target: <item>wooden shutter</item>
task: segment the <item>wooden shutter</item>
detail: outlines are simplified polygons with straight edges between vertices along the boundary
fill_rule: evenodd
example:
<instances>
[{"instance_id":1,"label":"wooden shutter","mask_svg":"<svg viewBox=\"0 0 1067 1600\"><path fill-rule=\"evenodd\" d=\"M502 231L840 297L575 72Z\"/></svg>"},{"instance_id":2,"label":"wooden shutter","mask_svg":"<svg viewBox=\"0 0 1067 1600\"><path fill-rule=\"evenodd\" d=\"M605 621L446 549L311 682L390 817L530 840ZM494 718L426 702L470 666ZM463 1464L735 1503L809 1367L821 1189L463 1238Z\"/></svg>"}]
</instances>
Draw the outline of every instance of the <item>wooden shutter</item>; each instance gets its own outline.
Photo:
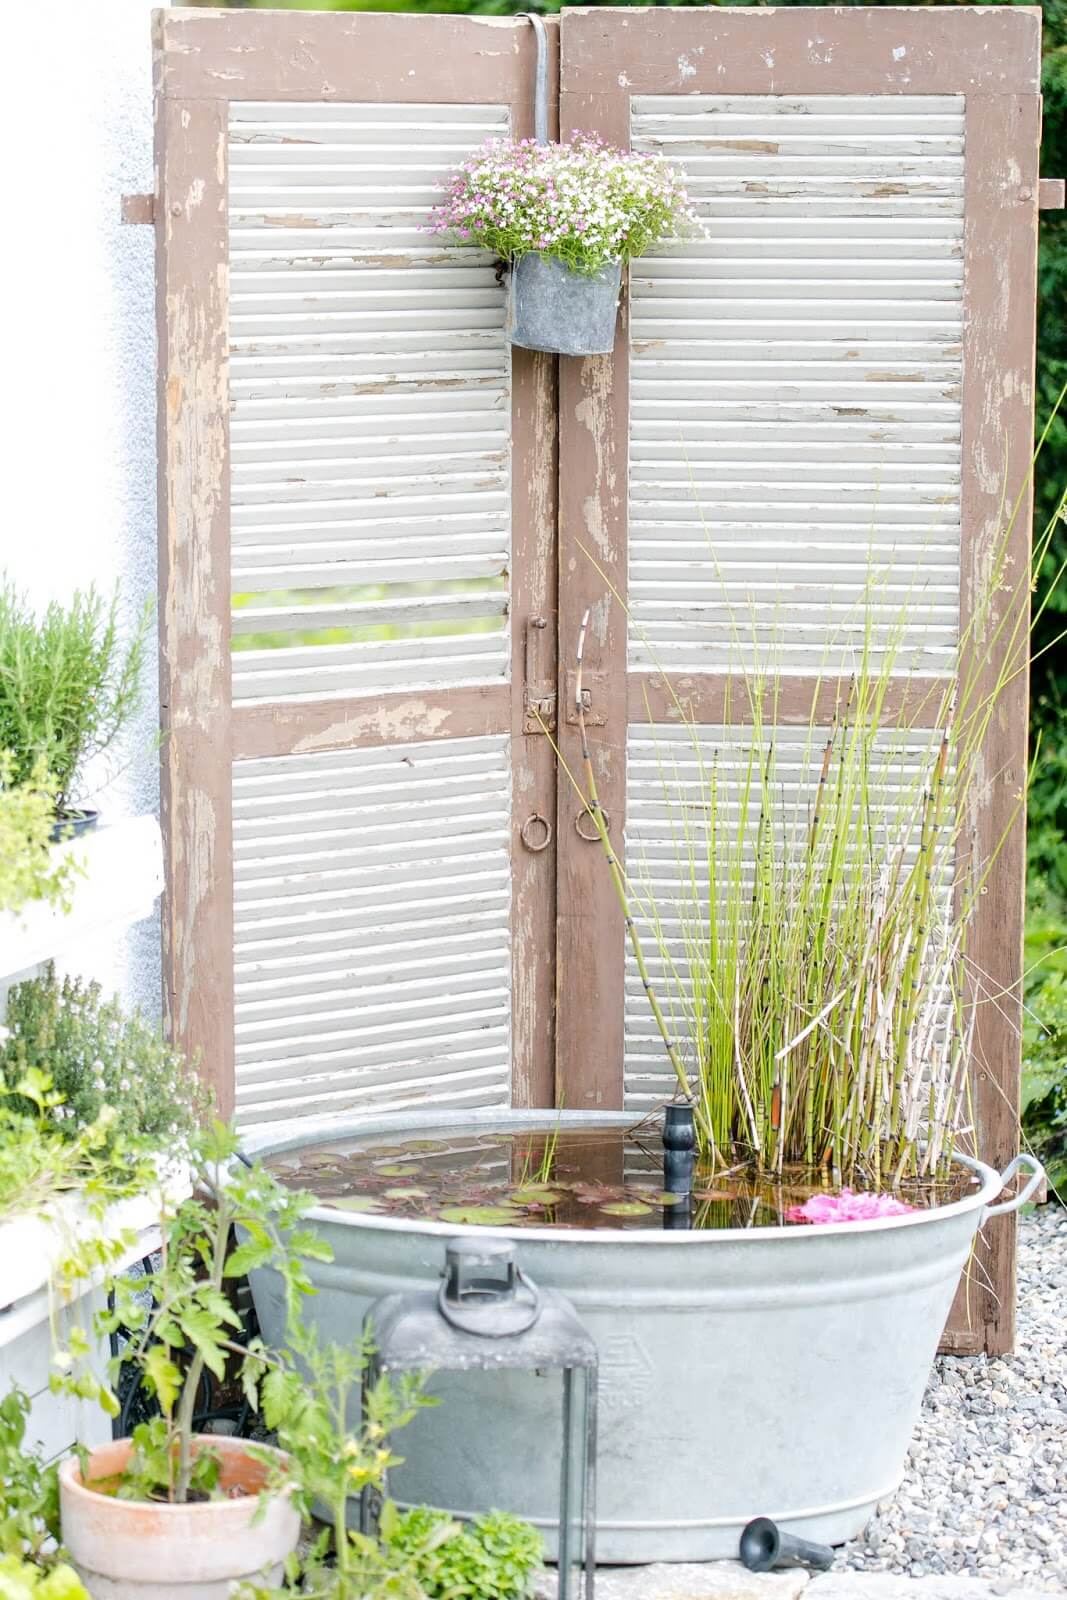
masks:
<instances>
[{"instance_id":1,"label":"wooden shutter","mask_svg":"<svg viewBox=\"0 0 1067 1600\"><path fill-rule=\"evenodd\" d=\"M561 134L592 127L610 141L668 155L683 166L709 235L634 264L614 357L561 364L560 638L564 662L586 606L594 613L586 654L595 762L615 844L669 890L657 760L680 739L655 663L664 665L711 748L745 737L737 724L746 696L727 694L739 636L752 639L751 656L783 674L782 720L806 723L816 678L846 670L868 565L892 569L884 620L909 607L905 693L921 701L929 681L945 671L1002 526L1002 493L1023 495L1012 555L1018 572L1027 560L1032 413L1040 17L1015 10L680 10L566 11L562 20ZM559 1064L569 1106L648 1106L667 1088L625 954L623 923L595 843L584 843L574 826L579 806L566 780L559 787ZM1000 1002L980 1006L975 1066L981 1156L1003 1166L1017 1138L1023 842L1020 822L995 862L971 953ZM1014 817L1026 767L1026 684L1018 678L1004 694L985 752L989 780L972 820L979 851L988 855ZM1012 1340L1013 1224L992 1223L953 1326L955 1348L1004 1349ZM629 601L634 625L607 596L605 578ZM564 753L576 760L574 727L563 723Z\"/></svg>"},{"instance_id":2,"label":"wooden shutter","mask_svg":"<svg viewBox=\"0 0 1067 1600\"><path fill-rule=\"evenodd\" d=\"M165 816L169 855L165 934L170 1028L202 1061L222 1108L247 1124L377 1105L550 1103L554 848L519 848L521 826L538 846L555 823L554 768L546 739L523 732L528 633L536 672L553 670L555 577L553 364L504 343L502 295L489 257L445 246L421 233L438 179L489 135L531 134L535 43L527 23L442 17L165 13L157 20Z\"/></svg>"}]
</instances>

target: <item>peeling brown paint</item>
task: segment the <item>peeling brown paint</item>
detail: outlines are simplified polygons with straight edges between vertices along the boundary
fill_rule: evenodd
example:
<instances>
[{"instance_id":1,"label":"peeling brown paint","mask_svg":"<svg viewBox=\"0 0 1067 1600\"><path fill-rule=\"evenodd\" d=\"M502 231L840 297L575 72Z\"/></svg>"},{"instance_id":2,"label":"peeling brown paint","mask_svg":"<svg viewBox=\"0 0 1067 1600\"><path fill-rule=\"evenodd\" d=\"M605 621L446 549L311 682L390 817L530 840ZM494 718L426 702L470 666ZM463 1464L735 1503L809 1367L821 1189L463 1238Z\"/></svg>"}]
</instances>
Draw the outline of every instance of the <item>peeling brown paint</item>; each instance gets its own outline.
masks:
<instances>
[{"instance_id":1,"label":"peeling brown paint","mask_svg":"<svg viewBox=\"0 0 1067 1600\"><path fill-rule=\"evenodd\" d=\"M760 153L778 154L780 150L780 143L775 141L752 139L718 139L714 141L714 148L728 149Z\"/></svg>"},{"instance_id":2,"label":"peeling brown paint","mask_svg":"<svg viewBox=\"0 0 1067 1600\"><path fill-rule=\"evenodd\" d=\"M966 672L978 671L978 695L990 693L1003 666L1003 647L982 663L982 650L1004 615L1019 619L1023 640L1027 635L1036 257L1037 179L1040 103L1036 94L1001 94L967 101L965 186L963 455L961 581L961 624L976 659ZM980 754L984 769L998 779L977 783L958 862L962 894L977 864L990 862L968 951L969 970L980 974L984 993L997 992L997 1006L977 1005L973 1056L976 1110L982 1159L1002 1166L1017 1150L1025 839L1016 796L1024 788L1027 756L1027 675L1023 669L1002 690ZM981 1230L969 1285L959 1293L949 1325L949 1345L957 1351L999 1354L1011 1349L1014 1333L1015 1218L1003 1217ZM1004 532L1004 504L1015 507L1007 551L1008 587L984 614L978 610ZM1009 621L996 637L1010 639L1015 623Z\"/></svg>"},{"instance_id":3,"label":"peeling brown paint","mask_svg":"<svg viewBox=\"0 0 1067 1600\"><path fill-rule=\"evenodd\" d=\"M425 740L504 734L509 728L508 690L505 684L491 684L428 692L403 692L354 698L340 703L335 699L321 701L239 705L233 711L233 754L236 761L334 749L369 748Z\"/></svg>"},{"instance_id":4,"label":"peeling brown paint","mask_svg":"<svg viewBox=\"0 0 1067 1600\"><path fill-rule=\"evenodd\" d=\"M232 849L229 789L229 562L226 346L225 108L215 102L162 100L157 105L157 161L160 225L157 229L160 417L160 699L165 736L161 799L166 869L163 923L166 1020L172 1036L196 1059L225 1116L233 1105L232 970Z\"/></svg>"}]
</instances>

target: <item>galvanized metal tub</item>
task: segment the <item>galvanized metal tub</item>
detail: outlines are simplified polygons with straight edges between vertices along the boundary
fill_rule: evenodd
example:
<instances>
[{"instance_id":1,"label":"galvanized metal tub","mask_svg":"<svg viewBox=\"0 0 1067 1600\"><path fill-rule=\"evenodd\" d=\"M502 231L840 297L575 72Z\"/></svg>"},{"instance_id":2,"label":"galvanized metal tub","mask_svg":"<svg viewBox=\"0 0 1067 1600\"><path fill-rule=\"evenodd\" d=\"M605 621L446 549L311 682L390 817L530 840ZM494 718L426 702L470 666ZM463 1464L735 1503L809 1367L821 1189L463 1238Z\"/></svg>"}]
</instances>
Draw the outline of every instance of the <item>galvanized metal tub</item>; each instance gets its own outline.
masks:
<instances>
[{"instance_id":1,"label":"galvanized metal tub","mask_svg":"<svg viewBox=\"0 0 1067 1600\"><path fill-rule=\"evenodd\" d=\"M570 1297L599 1344L601 1363L597 1557L603 1562L698 1561L736 1555L741 1528L756 1515L768 1515L794 1534L833 1544L854 1536L899 1481L935 1350L976 1230L1009 1176L968 1160L980 1182L963 1200L939 1208L860 1224L711 1231L459 1230L453 1225L316 1208L311 1215L334 1251L334 1263L311 1267L318 1292L307 1308L326 1340L355 1341L368 1305L383 1294L429 1287L439 1278L446 1239L461 1231L503 1233L514 1239L524 1272ZM439 1377L430 1386L446 1403L423 1413L396 1442L407 1463L391 1479L392 1492L403 1503L427 1502L464 1516L495 1507L522 1514L542 1526L551 1544L558 1491L559 1426L553 1377L508 1373ZM475 1131L633 1125L629 1115L498 1111L349 1118L309 1133L246 1140L246 1149L263 1153L372 1134L398 1141ZM270 1344L284 1344L284 1309L275 1274L254 1273L252 1287L264 1335ZM1037 1180L1018 1197L995 1210L1015 1209Z\"/></svg>"},{"instance_id":2,"label":"galvanized metal tub","mask_svg":"<svg viewBox=\"0 0 1067 1600\"><path fill-rule=\"evenodd\" d=\"M531 252L514 263L509 276L506 321L506 334L511 343L529 349L578 357L612 352L621 282L621 265L614 262L591 274L577 274L558 259Z\"/></svg>"}]
</instances>

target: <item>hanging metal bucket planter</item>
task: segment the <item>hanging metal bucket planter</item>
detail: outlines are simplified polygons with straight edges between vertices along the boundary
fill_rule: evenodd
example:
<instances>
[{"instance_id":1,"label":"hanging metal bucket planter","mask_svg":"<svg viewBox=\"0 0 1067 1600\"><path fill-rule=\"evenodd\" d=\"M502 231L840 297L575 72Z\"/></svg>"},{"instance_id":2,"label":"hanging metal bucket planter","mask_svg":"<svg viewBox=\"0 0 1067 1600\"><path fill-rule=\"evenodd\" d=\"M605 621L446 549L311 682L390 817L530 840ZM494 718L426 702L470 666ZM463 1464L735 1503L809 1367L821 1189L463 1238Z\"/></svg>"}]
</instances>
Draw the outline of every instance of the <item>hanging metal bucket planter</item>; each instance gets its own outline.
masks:
<instances>
[{"instance_id":1,"label":"hanging metal bucket planter","mask_svg":"<svg viewBox=\"0 0 1067 1600\"><path fill-rule=\"evenodd\" d=\"M509 275L506 334L512 344L528 349L574 356L609 354L613 349L622 271L620 263L611 263L590 274L577 273L555 258L533 253L518 258Z\"/></svg>"}]
</instances>

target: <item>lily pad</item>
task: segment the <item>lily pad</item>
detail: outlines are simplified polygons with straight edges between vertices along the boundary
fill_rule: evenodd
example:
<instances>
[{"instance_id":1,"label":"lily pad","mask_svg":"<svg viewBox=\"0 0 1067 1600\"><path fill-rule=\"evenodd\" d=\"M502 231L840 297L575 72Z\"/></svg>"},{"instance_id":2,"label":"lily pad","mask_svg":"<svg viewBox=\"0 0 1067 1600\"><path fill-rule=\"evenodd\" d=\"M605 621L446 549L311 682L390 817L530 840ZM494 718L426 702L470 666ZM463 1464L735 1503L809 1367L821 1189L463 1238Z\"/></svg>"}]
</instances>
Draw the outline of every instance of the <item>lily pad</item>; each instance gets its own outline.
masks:
<instances>
[{"instance_id":1,"label":"lily pad","mask_svg":"<svg viewBox=\"0 0 1067 1600\"><path fill-rule=\"evenodd\" d=\"M615 1216L630 1217L652 1214L653 1207L641 1201L618 1201L602 1204L600 1208L604 1213Z\"/></svg>"},{"instance_id":2,"label":"lily pad","mask_svg":"<svg viewBox=\"0 0 1067 1600\"><path fill-rule=\"evenodd\" d=\"M571 1191L575 1198L586 1203L602 1205L607 1201L624 1200L627 1192L625 1186L578 1182L571 1186Z\"/></svg>"},{"instance_id":3,"label":"lily pad","mask_svg":"<svg viewBox=\"0 0 1067 1600\"><path fill-rule=\"evenodd\" d=\"M420 1170L416 1164L395 1164L376 1166L376 1175L387 1178L397 1178L415 1175Z\"/></svg>"},{"instance_id":4,"label":"lily pad","mask_svg":"<svg viewBox=\"0 0 1067 1600\"><path fill-rule=\"evenodd\" d=\"M508 1199L512 1204L522 1206L536 1205L545 1206L559 1203L563 1197L560 1193L544 1185L533 1184L524 1186L509 1193Z\"/></svg>"},{"instance_id":5,"label":"lily pad","mask_svg":"<svg viewBox=\"0 0 1067 1600\"><path fill-rule=\"evenodd\" d=\"M438 1214L440 1220L451 1223L490 1226L512 1224L519 1220L519 1213L511 1206L475 1205L444 1207Z\"/></svg>"},{"instance_id":6,"label":"lily pad","mask_svg":"<svg viewBox=\"0 0 1067 1600\"><path fill-rule=\"evenodd\" d=\"M383 1193L385 1198L391 1200L416 1200L428 1198L428 1190L416 1187L396 1187L387 1189Z\"/></svg>"},{"instance_id":7,"label":"lily pad","mask_svg":"<svg viewBox=\"0 0 1067 1600\"><path fill-rule=\"evenodd\" d=\"M689 1198L686 1194L670 1191L657 1191L652 1198L658 1204L665 1207L673 1206L684 1202Z\"/></svg>"},{"instance_id":8,"label":"lily pad","mask_svg":"<svg viewBox=\"0 0 1067 1600\"><path fill-rule=\"evenodd\" d=\"M324 1201L330 1207L358 1213L366 1213L380 1211L381 1207L375 1197L363 1195L349 1195L343 1196L330 1197Z\"/></svg>"}]
</instances>

